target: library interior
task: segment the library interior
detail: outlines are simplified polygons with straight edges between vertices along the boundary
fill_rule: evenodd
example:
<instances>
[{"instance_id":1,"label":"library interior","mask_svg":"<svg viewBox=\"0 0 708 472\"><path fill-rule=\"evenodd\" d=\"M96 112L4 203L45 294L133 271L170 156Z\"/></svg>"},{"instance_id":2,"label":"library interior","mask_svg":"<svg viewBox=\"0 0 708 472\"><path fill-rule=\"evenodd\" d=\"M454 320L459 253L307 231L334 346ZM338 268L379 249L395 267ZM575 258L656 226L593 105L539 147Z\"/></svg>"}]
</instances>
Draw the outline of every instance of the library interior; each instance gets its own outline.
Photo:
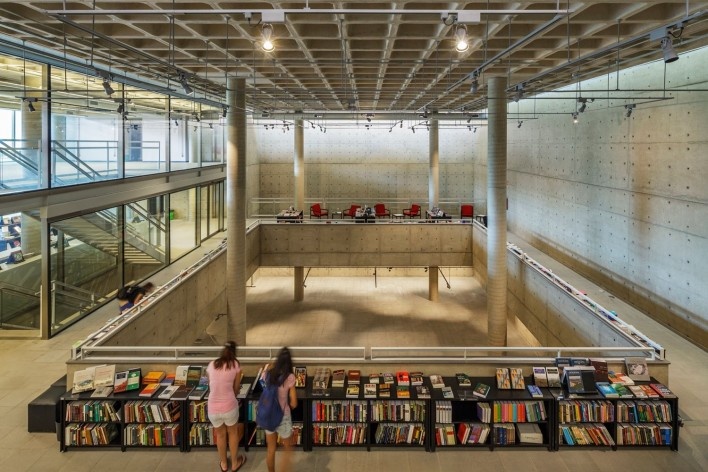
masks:
<instances>
[{"instance_id":1,"label":"library interior","mask_svg":"<svg viewBox=\"0 0 708 472\"><path fill-rule=\"evenodd\" d=\"M708 2L658 0L634 2L347 2L89 1L31 0L0 5L0 415L0 470L130 470L138 472L217 470L215 431L208 419L205 367L233 339L244 375L239 388L240 453L249 459L239 470L268 471L265 432L255 419L267 367L284 345L292 351L298 404L292 411L294 451L276 454L277 470L316 471L440 471L472 466L501 470L708 470L708 291L708 153ZM119 289L148 282L155 287L131 309L118 311Z\"/></svg>"}]
</instances>

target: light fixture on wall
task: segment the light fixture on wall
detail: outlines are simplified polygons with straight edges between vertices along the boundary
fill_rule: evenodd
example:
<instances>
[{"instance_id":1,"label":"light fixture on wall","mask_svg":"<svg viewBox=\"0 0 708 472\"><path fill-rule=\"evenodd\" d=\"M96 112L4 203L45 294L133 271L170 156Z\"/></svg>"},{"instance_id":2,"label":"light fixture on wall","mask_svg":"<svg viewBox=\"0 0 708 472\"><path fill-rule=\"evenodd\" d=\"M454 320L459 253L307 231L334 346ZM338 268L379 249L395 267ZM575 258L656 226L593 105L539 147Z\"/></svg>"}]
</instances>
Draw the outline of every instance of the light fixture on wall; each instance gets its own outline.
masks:
<instances>
[{"instance_id":1,"label":"light fixture on wall","mask_svg":"<svg viewBox=\"0 0 708 472\"><path fill-rule=\"evenodd\" d=\"M572 115L574 125L578 123L578 114L577 112L573 112Z\"/></svg>"},{"instance_id":2,"label":"light fixture on wall","mask_svg":"<svg viewBox=\"0 0 708 472\"><path fill-rule=\"evenodd\" d=\"M183 74L181 74L179 78L179 82L182 87L186 95L192 95L194 92L193 88L189 85L187 77Z\"/></svg>"},{"instance_id":3,"label":"light fixture on wall","mask_svg":"<svg viewBox=\"0 0 708 472\"><path fill-rule=\"evenodd\" d=\"M661 41L660 45L663 53L665 63L669 63L674 62L679 59L679 57L675 50L673 46L673 41L671 36L665 36Z\"/></svg>"},{"instance_id":4,"label":"light fixture on wall","mask_svg":"<svg viewBox=\"0 0 708 472\"><path fill-rule=\"evenodd\" d=\"M35 97L24 97L22 100L27 103L27 107L28 111L33 112L37 110L35 108L33 104L39 100Z\"/></svg>"},{"instance_id":5,"label":"light fixture on wall","mask_svg":"<svg viewBox=\"0 0 708 472\"><path fill-rule=\"evenodd\" d=\"M274 45L272 41L273 29L271 24L267 23L263 25L261 33L263 39L262 48L265 52L270 52L274 50Z\"/></svg>"},{"instance_id":6,"label":"light fixture on wall","mask_svg":"<svg viewBox=\"0 0 708 472\"><path fill-rule=\"evenodd\" d=\"M578 102L581 104L579 108L578 107L578 112L582 113L586 110L587 106L587 99L580 97L579 99L578 97Z\"/></svg>"},{"instance_id":7,"label":"light fixture on wall","mask_svg":"<svg viewBox=\"0 0 708 472\"><path fill-rule=\"evenodd\" d=\"M523 123L523 121L521 120L519 120L517 126L517 128L521 128L521 127Z\"/></svg>"},{"instance_id":8,"label":"light fixture on wall","mask_svg":"<svg viewBox=\"0 0 708 472\"><path fill-rule=\"evenodd\" d=\"M465 25L458 25L455 31L456 49L458 52L462 52L466 51L469 47L467 40L467 29Z\"/></svg>"},{"instance_id":9,"label":"light fixture on wall","mask_svg":"<svg viewBox=\"0 0 708 472\"><path fill-rule=\"evenodd\" d=\"M633 111L636 106L635 104L627 104L629 105L625 105L625 111L626 109L625 116L628 118L632 115Z\"/></svg>"}]
</instances>

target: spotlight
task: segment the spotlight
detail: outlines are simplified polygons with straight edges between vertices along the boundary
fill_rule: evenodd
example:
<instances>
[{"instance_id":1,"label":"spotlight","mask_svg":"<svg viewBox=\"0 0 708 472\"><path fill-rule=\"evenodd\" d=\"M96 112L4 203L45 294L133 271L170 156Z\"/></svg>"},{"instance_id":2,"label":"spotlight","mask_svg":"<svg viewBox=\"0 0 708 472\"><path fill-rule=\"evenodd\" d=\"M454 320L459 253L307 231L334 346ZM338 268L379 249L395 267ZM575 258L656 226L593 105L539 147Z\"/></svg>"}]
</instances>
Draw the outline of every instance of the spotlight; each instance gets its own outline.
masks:
<instances>
[{"instance_id":1,"label":"spotlight","mask_svg":"<svg viewBox=\"0 0 708 472\"><path fill-rule=\"evenodd\" d=\"M469 131L472 131L472 127L473 126L469 125L467 127Z\"/></svg>"},{"instance_id":2,"label":"spotlight","mask_svg":"<svg viewBox=\"0 0 708 472\"><path fill-rule=\"evenodd\" d=\"M518 120L517 128L521 128L521 127L523 123L523 122L521 119L519 122Z\"/></svg>"},{"instance_id":3,"label":"spotlight","mask_svg":"<svg viewBox=\"0 0 708 472\"><path fill-rule=\"evenodd\" d=\"M225 106L222 110L222 117L225 118L227 117L227 109Z\"/></svg>"},{"instance_id":4,"label":"spotlight","mask_svg":"<svg viewBox=\"0 0 708 472\"><path fill-rule=\"evenodd\" d=\"M477 129L477 127L474 127L473 132L474 133L476 133Z\"/></svg>"},{"instance_id":5,"label":"spotlight","mask_svg":"<svg viewBox=\"0 0 708 472\"><path fill-rule=\"evenodd\" d=\"M467 30L465 25L458 25L455 31L456 45L456 49L458 52L462 52L466 51L469 47L467 40Z\"/></svg>"},{"instance_id":6,"label":"spotlight","mask_svg":"<svg viewBox=\"0 0 708 472\"><path fill-rule=\"evenodd\" d=\"M472 81L470 89L470 92L474 94L478 92L479 85L478 78L475 76Z\"/></svg>"},{"instance_id":7,"label":"spotlight","mask_svg":"<svg viewBox=\"0 0 708 472\"><path fill-rule=\"evenodd\" d=\"M315 126L313 122L310 122L312 130L313 129L315 129Z\"/></svg>"},{"instance_id":8,"label":"spotlight","mask_svg":"<svg viewBox=\"0 0 708 472\"><path fill-rule=\"evenodd\" d=\"M578 98L578 102L582 104L581 105L578 110L581 114L582 113L586 110L587 104L587 99L580 97L582 98Z\"/></svg>"},{"instance_id":9,"label":"spotlight","mask_svg":"<svg viewBox=\"0 0 708 472\"><path fill-rule=\"evenodd\" d=\"M572 113L572 115L574 124L577 124L578 122L578 114L579 113L576 112Z\"/></svg>"},{"instance_id":10,"label":"spotlight","mask_svg":"<svg viewBox=\"0 0 708 472\"><path fill-rule=\"evenodd\" d=\"M470 123L472 118L472 116L470 116L469 118L468 116L467 123Z\"/></svg>"},{"instance_id":11,"label":"spotlight","mask_svg":"<svg viewBox=\"0 0 708 472\"><path fill-rule=\"evenodd\" d=\"M516 92L513 98L513 102L517 102L523 98L524 89L524 85L519 83L516 87Z\"/></svg>"},{"instance_id":12,"label":"spotlight","mask_svg":"<svg viewBox=\"0 0 708 472\"><path fill-rule=\"evenodd\" d=\"M266 124L264 124L264 127L267 131L268 129L268 125Z\"/></svg>"},{"instance_id":13,"label":"spotlight","mask_svg":"<svg viewBox=\"0 0 708 472\"><path fill-rule=\"evenodd\" d=\"M123 103L120 103L117 108L116 111L116 112L120 114L124 113L125 109L125 107Z\"/></svg>"},{"instance_id":14,"label":"spotlight","mask_svg":"<svg viewBox=\"0 0 708 472\"><path fill-rule=\"evenodd\" d=\"M415 128L413 125L412 130L412 131L415 135Z\"/></svg>"},{"instance_id":15,"label":"spotlight","mask_svg":"<svg viewBox=\"0 0 708 472\"><path fill-rule=\"evenodd\" d=\"M213 129L213 124L211 123L209 123L209 129Z\"/></svg>"},{"instance_id":16,"label":"spotlight","mask_svg":"<svg viewBox=\"0 0 708 472\"><path fill-rule=\"evenodd\" d=\"M104 79L102 83L102 85L107 96L108 95L109 96L116 92L114 90L111 86L110 83L107 79Z\"/></svg>"},{"instance_id":17,"label":"spotlight","mask_svg":"<svg viewBox=\"0 0 708 472\"><path fill-rule=\"evenodd\" d=\"M636 106L635 104L627 104L629 105L625 105L626 113L625 111L625 115L628 119L631 116L633 111Z\"/></svg>"},{"instance_id":18,"label":"spotlight","mask_svg":"<svg viewBox=\"0 0 708 472\"><path fill-rule=\"evenodd\" d=\"M274 45L271 39L272 38L273 30L272 25L268 24L264 24L262 28L262 32L261 32L263 40L262 49L267 52L270 52L274 50Z\"/></svg>"},{"instance_id":19,"label":"spotlight","mask_svg":"<svg viewBox=\"0 0 708 472\"><path fill-rule=\"evenodd\" d=\"M393 128L390 128L389 131L389 133L391 133Z\"/></svg>"},{"instance_id":20,"label":"spotlight","mask_svg":"<svg viewBox=\"0 0 708 472\"><path fill-rule=\"evenodd\" d=\"M179 125L178 120L175 119L174 121L175 127L179 127Z\"/></svg>"},{"instance_id":21,"label":"spotlight","mask_svg":"<svg viewBox=\"0 0 708 472\"><path fill-rule=\"evenodd\" d=\"M27 105L28 111L32 112L36 111L35 107L33 105L33 101L36 101L36 99L28 99L27 101Z\"/></svg>"},{"instance_id":22,"label":"spotlight","mask_svg":"<svg viewBox=\"0 0 708 472\"><path fill-rule=\"evenodd\" d=\"M675 61L679 59L679 57L675 50L673 46L673 39L669 36L665 36L661 41L661 47L664 57L665 63L670 63Z\"/></svg>"},{"instance_id":23,"label":"spotlight","mask_svg":"<svg viewBox=\"0 0 708 472\"><path fill-rule=\"evenodd\" d=\"M183 87L184 92L188 95L193 95L194 91L190 85L189 85L187 77L184 75L180 75L179 80L180 85Z\"/></svg>"},{"instance_id":24,"label":"spotlight","mask_svg":"<svg viewBox=\"0 0 708 472\"><path fill-rule=\"evenodd\" d=\"M200 122L200 118L199 114L195 112L194 114L193 112L193 117L196 122Z\"/></svg>"},{"instance_id":25,"label":"spotlight","mask_svg":"<svg viewBox=\"0 0 708 472\"><path fill-rule=\"evenodd\" d=\"M399 128L403 129L402 128L403 126L403 120L401 120L400 123Z\"/></svg>"}]
</instances>

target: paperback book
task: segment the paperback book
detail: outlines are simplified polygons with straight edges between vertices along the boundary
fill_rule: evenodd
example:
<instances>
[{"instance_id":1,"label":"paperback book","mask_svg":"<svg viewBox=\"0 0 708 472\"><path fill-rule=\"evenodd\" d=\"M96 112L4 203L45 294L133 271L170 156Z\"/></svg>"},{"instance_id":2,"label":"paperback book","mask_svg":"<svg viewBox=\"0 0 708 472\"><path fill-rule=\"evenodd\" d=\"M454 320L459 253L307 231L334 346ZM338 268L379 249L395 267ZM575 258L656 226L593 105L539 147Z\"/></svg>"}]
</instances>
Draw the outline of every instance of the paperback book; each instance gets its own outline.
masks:
<instances>
[{"instance_id":1,"label":"paperback book","mask_svg":"<svg viewBox=\"0 0 708 472\"><path fill-rule=\"evenodd\" d=\"M449 386L444 386L446 387L442 387L441 391L443 395L443 398L448 399L454 399L454 394L452 388Z\"/></svg>"},{"instance_id":2,"label":"paperback book","mask_svg":"<svg viewBox=\"0 0 708 472\"><path fill-rule=\"evenodd\" d=\"M190 393L188 397L189 399L194 400L200 400L204 397L208 390L208 385L206 384L201 384L197 386L190 392Z\"/></svg>"},{"instance_id":3,"label":"paperback book","mask_svg":"<svg viewBox=\"0 0 708 472\"><path fill-rule=\"evenodd\" d=\"M409 386L410 384L410 380L409 373L406 371L399 371L396 373L397 385L402 386Z\"/></svg>"},{"instance_id":4,"label":"paperback book","mask_svg":"<svg viewBox=\"0 0 708 472\"><path fill-rule=\"evenodd\" d=\"M186 385L189 366L187 365L176 366L174 385L180 386L182 385Z\"/></svg>"},{"instance_id":5,"label":"paperback book","mask_svg":"<svg viewBox=\"0 0 708 472\"><path fill-rule=\"evenodd\" d=\"M139 390L141 386L141 369L139 368L128 369L126 391Z\"/></svg>"},{"instance_id":6,"label":"paperback book","mask_svg":"<svg viewBox=\"0 0 708 472\"><path fill-rule=\"evenodd\" d=\"M636 398L640 399L644 399L649 398L647 394L642 387L643 386L635 385L629 385L631 386L627 386L627 387Z\"/></svg>"},{"instance_id":7,"label":"paperback book","mask_svg":"<svg viewBox=\"0 0 708 472\"><path fill-rule=\"evenodd\" d=\"M345 379L345 373L344 369L337 369L332 371L332 387L335 388L342 388L344 387Z\"/></svg>"},{"instance_id":8,"label":"paperback book","mask_svg":"<svg viewBox=\"0 0 708 472\"><path fill-rule=\"evenodd\" d=\"M433 374L429 376L430 380L430 381L433 388L441 388L445 387L444 379L443 379L442 375L438 374Z\"/></svg>"},{"instance_id":9,"label":"paperback book","mask_svg":"<svg viewBox=\"0 0 708 472\"><path fill-rule=\"evenodd\" d=\"M423 373L418 371L416 372L411 372L410 375L410 381L412 386L418 386L423 385Z\"/></svg>"},{"instance_id":10,"label":"paperback book","mask_svg":"<svg viewBox=\"0 0 708 472\"><path fill-rule=\"evenodd\" d=\"M537 385L533 385L529 384L527 388L530 394L533 398L542 398L543 394L541 390Z\"/></svg>"},{"instance_id":11,"label":"paperback book","mask_svg":"<svg viewBox=\"0 0 708 472\"><path fill-rule=\"evenodd\" d=\"M596 382L596 387L599 392L606 398L619 398L619 395L609 382Z\"/></svg>"},{"instance_id":12,"label":"paperback book","mask_svg":"<svg viewBox=\"0 0 708 472\"><path fill-rule=\"evenodd\" d=\"M142 397L151 397L157 393L160 388L162 388L160 384L158 383L150 383L152 384L148 384L140 391L139 396Z\"/></svg>"},{"instance_id":13,"label":"paperback book","mask_svg":"<svg viewBox=\"0 0 708 472\"><path fill-rule=\"evenodd\" d=\"M475 396L483 398L487 398L487 396L492 388L488 385L480 382L475 385L473 392Z\"/></svg>"},{"instance_id":14,"label":"paperback book","mask_svg":"<svg viewBox=\"0 0 708 472\"><path fill-rule=\"evenodd\" d=\"M625 385L634 385L634 381L626 374L619 372L614 372L610 371L608 374L608 381L611 383L619 383Z\"/></svg>"},{"instance_id":15,"label":"paperback book","mask_svg":"<svg viewBox=\"0 0 708 472\"><path fill-rule=\"evenodd\" d=\"M675 394L667 387L663 384L659 383L651 383L650 386L653 390L657 392L661 397L666 398L677 398Z\"/></svg>"},{"instance_id":16,"label":"paperback book","mask_svg":"<svg viewBox=\"0 0 708 472\"><path fill-rule=\"evenodd\" d=\"M156 383L160 383L164 379L166 375L164 371L150 371L143 376L142 383L145 384Z\"/></svg>"},{"instance_id":17,"label":"paperback book","mask_svg":"<svg viewBox=\"0 0 708 472\"><path fill-rule=\"evenodd\" d=\"M430 399L431 395L430 391L428 387L423 385L417 385L416 387L415 385L416 393L416 397L419 399Z\"/></svg>"},{"instance_id":18,"label":"paperback book","mask_svg":"<svg viewBox=\"0 0 708 472\"><path fill-rule=\"evenodd\" d=\"M115 370L116 366L114 365L107 365L99 366L95 367L94 374L94 386L95 388L111 386L111 388L114 384L115 376Z\"/></svg>"},{"instance_id":19,"label":"paperback book","mask_svg":"<svg viewBox=\"0 0 708 472\"><path fill-rule=\"evenodd\" d=\"M202 366L192 366L190 365L188 369L186 385L192 388L196 387L200 383L202 376Z\"/></svg>"},{"instance_id":20,"label":"paperback book","mask_svg":"<svg viewBox=\"0 0 708 472\"><path fill-rule=\"evenodd\" d=\"M295 388L305 388L306 386L307 370L305 366L294 366L295 384Z\"/></svg>"},{"instance_id":21,"label":"paperback book","mask_svg":"<svg viewBox=\"0 0 708 472\"><path fill-rule=\"evenodd\" d=\"M163 391L158 394L158 398L163 399L170 399L173 395L180 387L175 385L171 385L166 387Z\"/></svg>"},{"instance_id":22,"label":"paperback book","mask_svg":"<svg viewBox=\"0 0 708 472\"><path fill-rule=\"evenodd\" d=\"M511 389L519 389L523 390L525 387L525 382L523 376L523 372L521 368L510 368L509 370L511 382Z\"/></svg>"},{"instance_id":23,"label":"paperback book","mask_svg":"<svg viewBox=\"0 0 708 472\"><path fill-rule=\"evenodd\" d=\"M349 385L347 388L346 393L346 397L349 398L359 398L360 390L359 385L354 384L356 385Z\"/></svg>"},{"instance_id":24,"label":"paperback book","mask_svg":"<svg viewBox=\"0 0 708 472\"><path fill-rule=\"evenodd\" d=\"M376 398L377 394L377 384L371 383L368 383L364 384L364 397L367 398Z\"/></svg>"},{"instance_id":25,"label":"paperback book","mask_svg":"<svg viewBox=\"0 0 708 472\"><path fill-rule=\"evenodd\" d=\"M128 371L120 371L116 372L114 380L114 393L120 393L125 392L127 387Z\"/></svg>"},{"instance_id":26,"label":"paperback book","mask_svg":"<svg viewBox=\"0 0 708 472\"><path fill-rule=\"evenodd\" d=\"M360 370L349 370L347 373L347 379L348 385L359 385L360 383L361 374Z\"/></svg>"},{"instance_id":27,"label":"paperback book","mask_svg":"<svg viewBox=\"0 0 708 472\"><path fill-rule=\"evenodd\" d=\"M379 387L378 393L378 397L381 398L390 398L391 396L391 388L389 384L381 384Z\"/></svg>"},{"instance_id":28,"label":"paperback book","mask_svg":"<svg viewBox=\"0 0 708 472\"><path fill-rule=\"evenodd\" d=\"M72 393L74 394L92 390L94 389L94 366L86 369L80 370L74 372Z\"/></svg>"},{"instance_id":29,"label":"paperback book","mask_svg":"<svg viewBox=\"0 0 708 472\"><path fill-rule=\"evenodd\" d=\"M113 387L109 386L98 386L92 393L90 397L93 398L105 398L109 396L113 391Z\"/></svg>"},{"instance_id":30,"label":"paperback book","mask_svg":"<svg viewBox=\"0 0 708 472\"><path fill-rule=\"evenodd\" d=\"M507 368L496 368L496 380L498 389L511 389L511 383L509 369Z\"/></svg>"},{"instance_id":31,"label":"paperback book","mask_svg":"<svg viewBox=\"0 0 708 472\"><path fill-rule=\"evenodd\" d=\"M645 358L639 357L626 357L625 360L627 375L634 381L650 381L651 379L649 372L648 366Z\"/></svg>"},{"instance_id":32,"label":"paperback book","mask_svg":"<svg viewBox=\"0 0 708 472\"><path fill-rule=\"evenodd\" d=\"M410 398L410 396L409 387L405 385L397 385L396 390L396 397L400 399L405 399Z\"/></svg>"},{"instance_id":33,"label":"paperback book","mask_svg":"<svg viewBox=\"0 0 708 472\"><path fill-rule=\"evenodd\" d=\"M560 388L561 386L559 371L558 367L546 367L546 374L548 382L548 387L553 388Z\"/></svg>"},{"instance_id":34,"label":"paperback book","mask_svg":"<svg viewBox=\"0 0 708 472\"><path fill-rule=\"evenodd\" d=\"M463 388L470 387L472 386L471 381L471 380L467 374L463 373L456 373L455 376L457 380L458 384L458 386Z\"/></svg>"},{"instance_id":35,"label":"paperback book","mask_svg":"<svg viewBox=\"0 0 708 472\"><path fill-rule=\"evenodd\" d=\"M379 384L381 375L378 373L372 373L370 374L369 375L369 383L374 384Z\"/></svg>"},{"instance_id":36,"label":"paperback book","mask_svg":"<svg viewBox=\"0 0 708 472\"><path fill-rule=\"evenodd\" d=\"M533 371L534 385L541 387L548 387L548 380L545 367L533 367Z\"/></svg>"}]
</instances>

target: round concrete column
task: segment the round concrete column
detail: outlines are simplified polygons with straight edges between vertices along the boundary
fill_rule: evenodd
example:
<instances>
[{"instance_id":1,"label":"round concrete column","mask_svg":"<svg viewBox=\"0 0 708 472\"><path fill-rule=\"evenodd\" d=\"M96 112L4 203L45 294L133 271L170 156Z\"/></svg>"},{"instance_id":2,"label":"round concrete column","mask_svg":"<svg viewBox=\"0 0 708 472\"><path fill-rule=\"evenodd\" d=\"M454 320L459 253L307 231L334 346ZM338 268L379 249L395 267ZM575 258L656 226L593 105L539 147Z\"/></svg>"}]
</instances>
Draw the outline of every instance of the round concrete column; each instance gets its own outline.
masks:
<instances>
[{"instance_id":1,"label":"round concrete column","mask_svg":"<svg viewBox=\"0 0 708 472\"><path fill-rule=\"evenodd\" d=\"M507 289L506 244L507 235L505 206L506 198L507 136L507 116L506 79L502 77L491 77L488 82L488 142L487 177L487 214L488 218L487 235L487 266L488 272L487 295L489 346L507 346Z\"/></svg>"},{"instance_id":2,"label":"round concrete column","mask_svg":"<svg viewBox=\"0 0 708 472\"><path fill-rule=\"evenodd\" d=\"M305 214L309 214L309 209L305 209L305 175L304 152L304 127L302 118L296 118L294 123L294 205L296 209L302 210ZM303 283L304 275L304 267L298 266L294 268L294 301L302 301L304 298L304 287Z\"/></svg>"},{"instance_id":3,"label":"round concrete column","mask_svg":"<svg viewBox=\"0 0 708 472\"><path fill-rule=\"evenodd\" d=\"M439 133L438 118L433 118L430 123L429 140L429 208L438 207L439 201Z\"/></svg>"},{"instance_id":4,"label":"round concrete column","mask_svg":"<svg viewBox=\"0 0 708 472\"><path fill-rule=\"evenodd\" d=\"M438 266L430 266L428 271L429 277L429 301L438 301L439 297L438 271Z\"/></svg>"},{"instance_id":5,"label":"round concrete column","mask_svg":"<svg viewBox=\"0 0 708 472\"><path fill-rule=\"evenodd\" d=\"M246 343L246 185L246 141L245 78L229 78L227 86L227 102L229 106L227 114L227 176L226 183L227 257L227 339L233 340L242 345Z\"/></svg>"}]
</instances>

